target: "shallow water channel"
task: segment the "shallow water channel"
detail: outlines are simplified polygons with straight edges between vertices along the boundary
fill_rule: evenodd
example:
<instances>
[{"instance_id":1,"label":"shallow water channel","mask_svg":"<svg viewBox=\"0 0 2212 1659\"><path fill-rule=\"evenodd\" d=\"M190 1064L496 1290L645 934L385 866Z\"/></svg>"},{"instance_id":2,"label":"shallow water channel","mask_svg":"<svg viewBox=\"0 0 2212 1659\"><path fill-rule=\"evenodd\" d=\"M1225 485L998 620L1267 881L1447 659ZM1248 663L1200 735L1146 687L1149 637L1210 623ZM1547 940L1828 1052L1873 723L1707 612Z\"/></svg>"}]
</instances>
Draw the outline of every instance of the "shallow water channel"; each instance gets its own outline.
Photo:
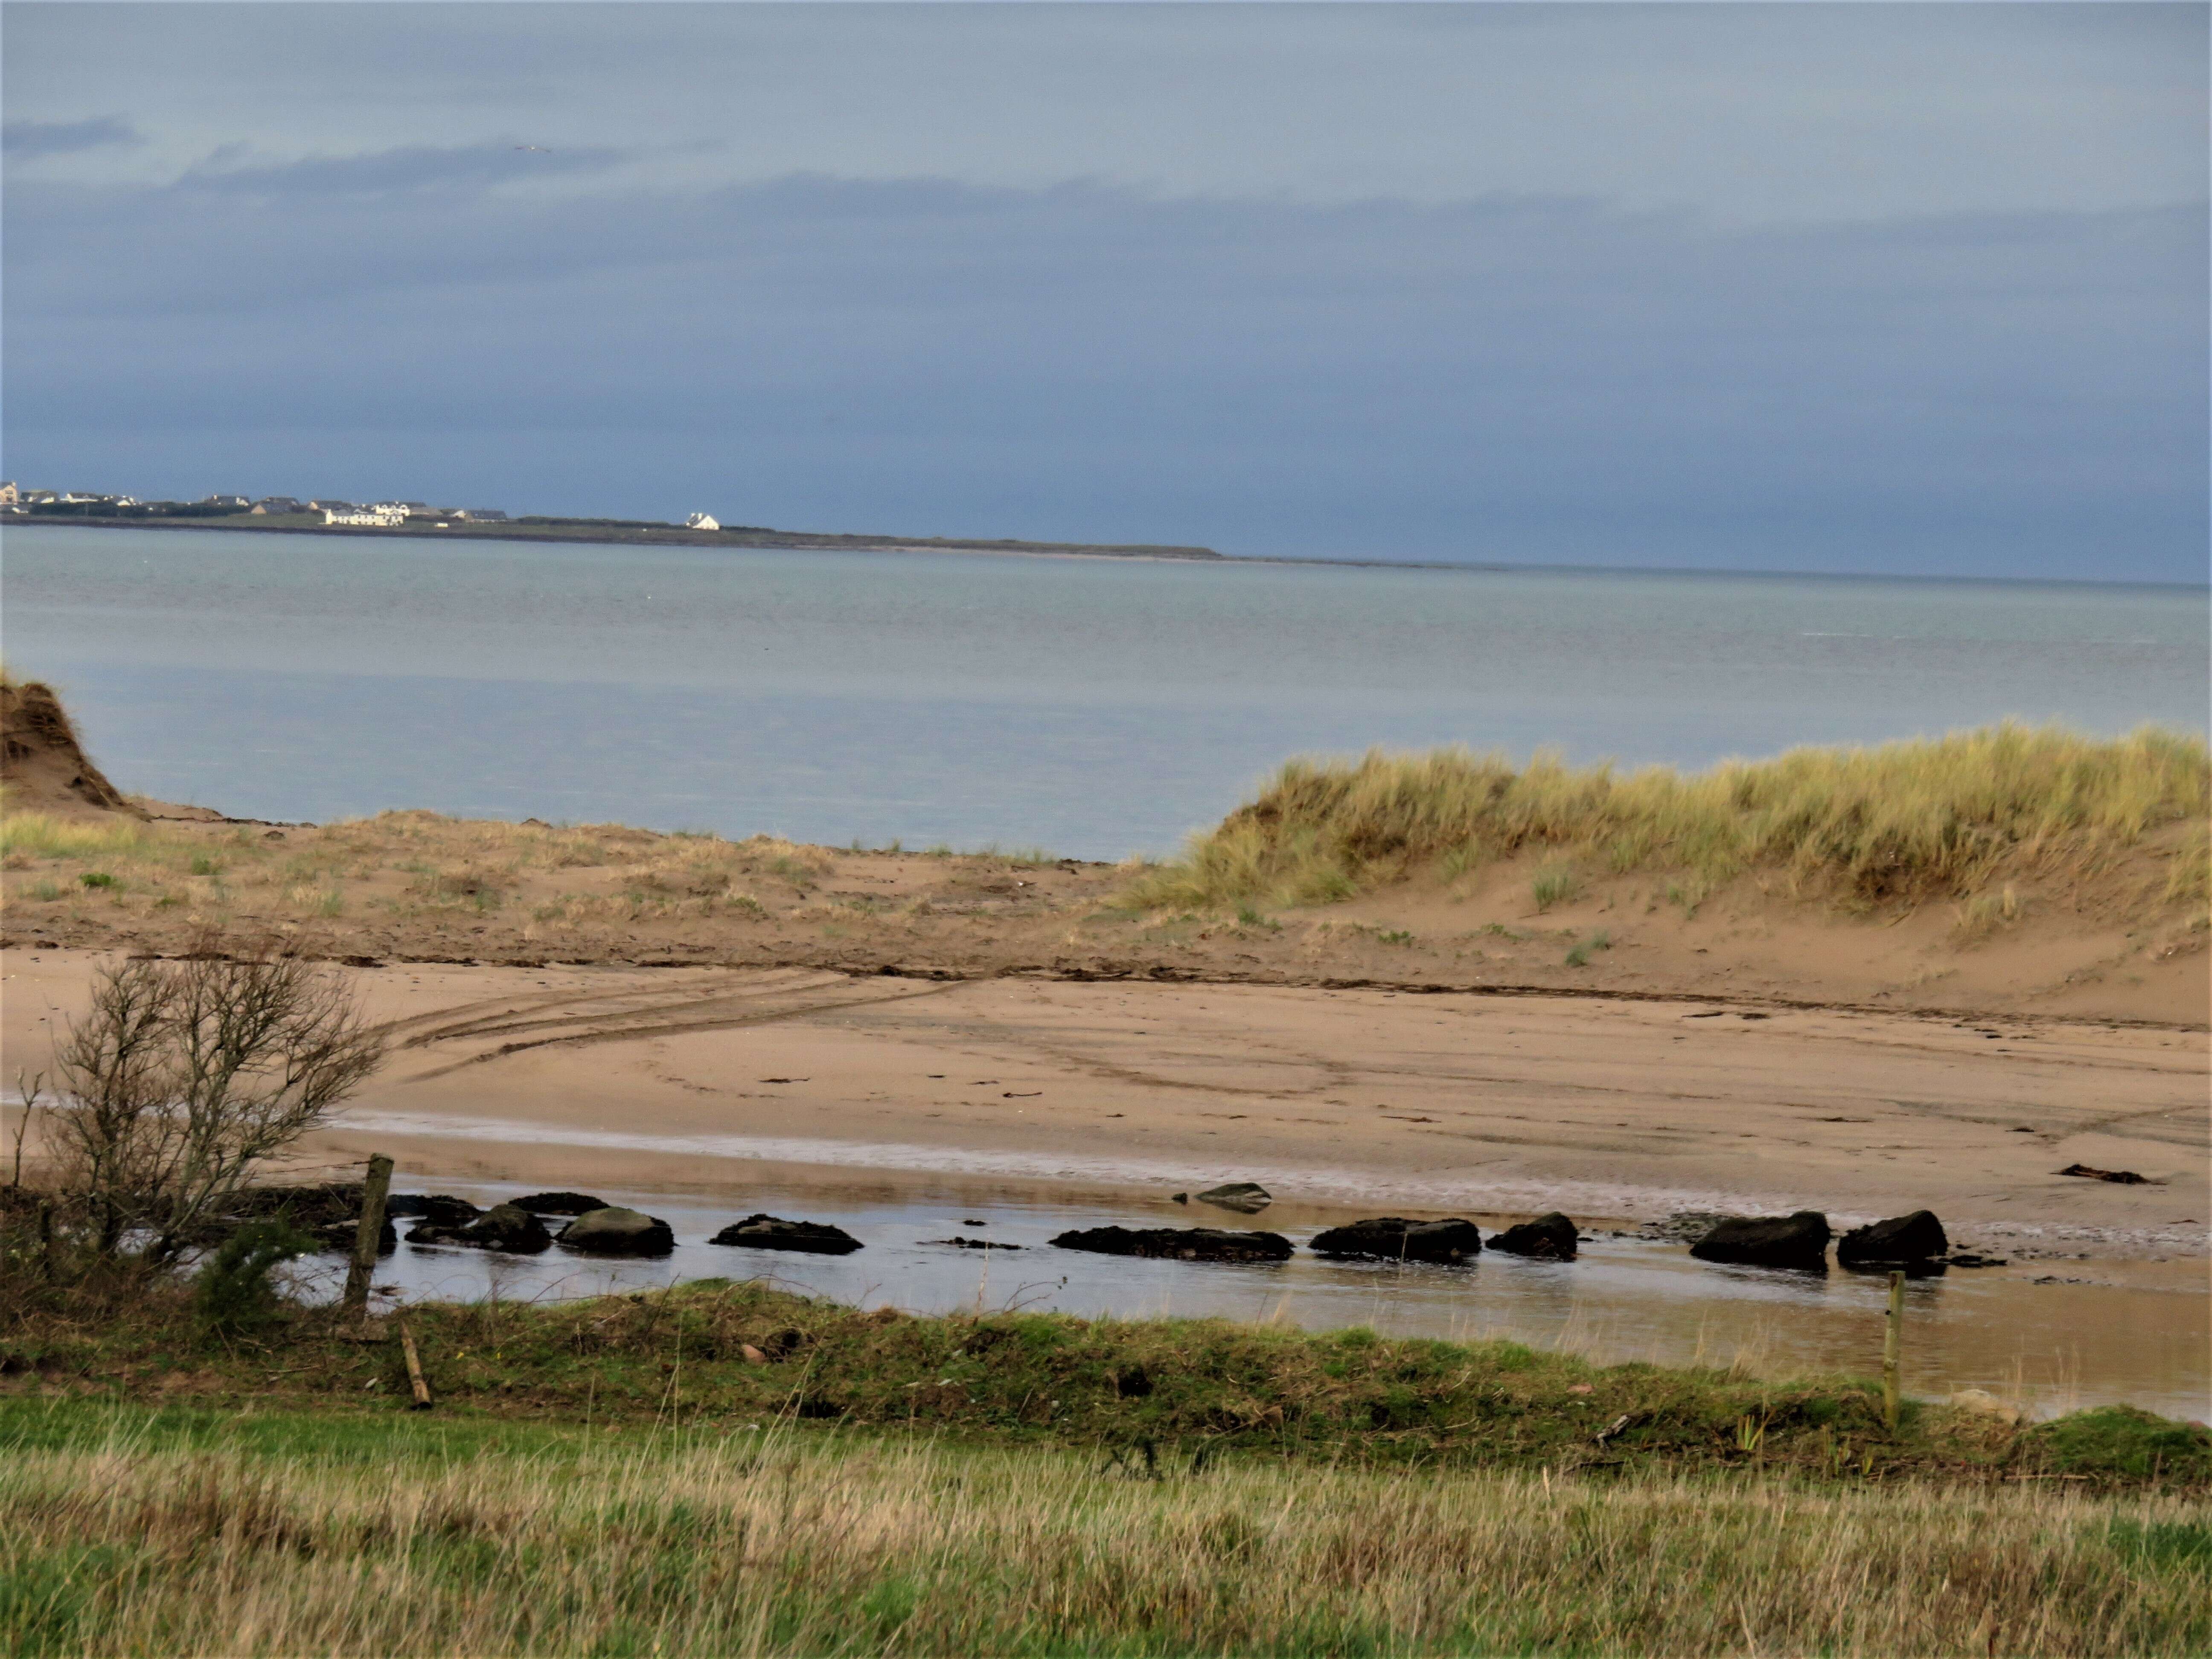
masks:
<instances>
[{"instance_id":1,"label":"shallow water channel","mask_svg":"<svg viewBox=\"0 0 2212 1659\"><path fill-rule=\"evenodd\" d=\"M1487 1251L1466 1267L1335 1262L1301 1250L1285 1264L1235 1265L1118 1258L1049 1247L1064 1229L1108 1224L1269 1228L1300 1244L1344 1213L1280 1203L1259 1217L971 1182L876 1180L841 1184L747 1182L742 1197L711 1203L697 1195L603 1188L597 1195L666 1218L679 1242L672 1255L655 1261L600 1261L553 1249L532 1257L405 1243L381 1261L374 1280L384 1300L568 1298L712 1277L757 1279L854 1305L935 1314L962 1310L1054 1310L1086 1316L1217 1316L1321 1329L1365 1325L1384 1334L1462 1340L1504 1337L1608 1363L1741 1365L1759 1376L1879 1371L1887 1277L1838 1272L1823 1276L1698 1263L1679 1244L1596 1232L1575 1263L1531 1261ZM2212 1306L2201 1264L2045 1261L1908 1281L1905 1369L1906 1391L1924 1397L1978 1386L2044 1414L2119 1401L2184 1419L2205 1419L2212 1390ZM754 1211L837 1224L864 1242L864 1249L837 1258L704 1243L721 1225ZM536 1188L515 1185L441 1181L428 1185L486 1206ZM343 1269L326 1256L301 1266L313 1287L333 1295ZM982 1252L930 1243L959 1235L1022 1247Z\"/></svg>"}]
</instances>

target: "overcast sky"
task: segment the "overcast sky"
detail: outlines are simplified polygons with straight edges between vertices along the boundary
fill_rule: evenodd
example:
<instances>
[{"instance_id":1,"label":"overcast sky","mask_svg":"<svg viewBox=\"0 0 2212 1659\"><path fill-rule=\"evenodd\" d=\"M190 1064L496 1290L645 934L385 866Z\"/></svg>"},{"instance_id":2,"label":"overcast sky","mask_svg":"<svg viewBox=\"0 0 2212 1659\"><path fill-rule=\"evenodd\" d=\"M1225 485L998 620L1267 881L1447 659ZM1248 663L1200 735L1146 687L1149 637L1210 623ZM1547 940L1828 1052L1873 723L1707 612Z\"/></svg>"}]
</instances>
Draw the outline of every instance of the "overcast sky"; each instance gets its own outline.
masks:
<instances>
[{"instance_id":1,"label":"overcast sky","mask_svg":"<svg viewBox=\"0 0 2212 1659\"><path fill-rule=\"evenodd\" d=\"M2207 543L2207 9L2201 5L10 5L4 7L6 472L22 483L160 495L320 493L826 529L1208 544L1235 553L2203 580Z\"/></svg>"}]
</instances>

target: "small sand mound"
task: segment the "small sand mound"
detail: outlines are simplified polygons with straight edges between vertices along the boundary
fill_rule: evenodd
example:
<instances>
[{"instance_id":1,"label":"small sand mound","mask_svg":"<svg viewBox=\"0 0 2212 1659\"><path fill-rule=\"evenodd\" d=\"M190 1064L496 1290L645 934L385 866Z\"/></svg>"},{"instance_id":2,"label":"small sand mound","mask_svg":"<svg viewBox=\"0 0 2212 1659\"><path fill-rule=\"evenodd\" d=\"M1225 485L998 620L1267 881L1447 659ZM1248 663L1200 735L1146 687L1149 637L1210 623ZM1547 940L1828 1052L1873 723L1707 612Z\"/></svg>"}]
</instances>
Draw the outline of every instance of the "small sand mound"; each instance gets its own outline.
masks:
<instances>
[{"instance_id":1,"label":"small sand mound","mask_svg":"<svg viewBox=\"0 0 2212 1659\"><path fill-rule=\"evenodd\" d=\"M52 688L41 683L0 679L0 781L3 781L10 810L82 811L87 809L143 816L86 757L66 712Z\"/></svg>"}]
</instances>

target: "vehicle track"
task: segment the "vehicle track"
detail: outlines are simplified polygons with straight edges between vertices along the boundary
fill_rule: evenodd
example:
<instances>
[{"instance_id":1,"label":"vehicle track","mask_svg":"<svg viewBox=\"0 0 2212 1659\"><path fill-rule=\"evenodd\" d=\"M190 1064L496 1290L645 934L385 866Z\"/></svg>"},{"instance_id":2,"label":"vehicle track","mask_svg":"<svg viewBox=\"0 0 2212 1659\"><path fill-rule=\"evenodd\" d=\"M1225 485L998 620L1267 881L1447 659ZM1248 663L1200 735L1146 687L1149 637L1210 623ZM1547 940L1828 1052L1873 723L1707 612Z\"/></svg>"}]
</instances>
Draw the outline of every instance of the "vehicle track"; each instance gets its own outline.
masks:
<instances>
[{"instance_id":1,"label":"vehicle track","mask_svg":"<svg viewBox=\"0 0 2212 1659\"><path fill-rule=\"evenodd\" d=\"M640 1025L604 1024L580 1030L505 1042L491 1049L421 1072L402 1080L404 1085L418 1084L518 1054L546 1048L586 1046L603 1042L633 1042L761 1025L790 1018L936 996L960 988L956 984L939 984L892 994L814 1001L715 1018L681 1019L664 1018L688 1008L700 1009L700 1003L665 1005L638 1012L638 1017L662 1016L660 1024ZM731 999L717 998L706 1006L726 1006Z\"/></svg>"}]
</instances>

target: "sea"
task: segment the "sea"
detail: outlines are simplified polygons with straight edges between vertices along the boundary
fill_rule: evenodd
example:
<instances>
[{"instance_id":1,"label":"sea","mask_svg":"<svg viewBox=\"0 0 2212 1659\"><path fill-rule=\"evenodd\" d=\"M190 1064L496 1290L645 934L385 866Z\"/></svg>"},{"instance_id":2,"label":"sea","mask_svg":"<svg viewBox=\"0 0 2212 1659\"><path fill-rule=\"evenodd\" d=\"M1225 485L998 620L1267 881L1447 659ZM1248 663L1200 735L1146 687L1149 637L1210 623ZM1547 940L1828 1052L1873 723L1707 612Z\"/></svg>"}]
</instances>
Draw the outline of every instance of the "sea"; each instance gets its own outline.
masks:
<instances>
[{"instance_id":1,"label":"sea","mask_svg":"<svg viewBox=\"0 0 2212 1659\"><path fill-rule=\"evenodd\" d=\"M249 817L320 823L412 806L465 817L595 822L843 844L1037 851L1093 860L1166 853L1237 805L1287 758L1458 744L1521 760L1548 750L1571 762L1694 768L1802 744L1877 742L2014 719L2114 734L2148 723L2203 733L2212 654L2205 588L2130 585L889 552L758 550L20 526L0 536L0 647L10 672L58 686L95 761L125 789Z\"/></svg>"}]
</instances>

